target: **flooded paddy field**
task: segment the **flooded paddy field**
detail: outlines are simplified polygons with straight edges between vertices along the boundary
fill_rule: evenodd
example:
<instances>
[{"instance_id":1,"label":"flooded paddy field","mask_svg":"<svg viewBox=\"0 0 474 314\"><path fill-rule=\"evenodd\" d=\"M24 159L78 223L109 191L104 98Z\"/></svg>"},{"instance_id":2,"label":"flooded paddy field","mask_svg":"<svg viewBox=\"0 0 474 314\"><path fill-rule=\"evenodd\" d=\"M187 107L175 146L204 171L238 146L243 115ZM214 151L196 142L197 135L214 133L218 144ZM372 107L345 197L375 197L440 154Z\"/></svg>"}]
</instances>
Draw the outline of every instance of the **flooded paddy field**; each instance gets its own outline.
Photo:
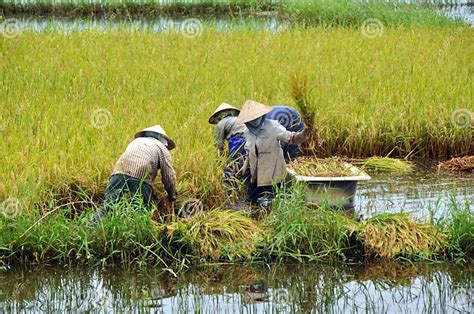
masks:
<instances>
[{"instance_id":1,"label":"flooded paddy field","mask_svg":"<svg viewBox=\"0 0 474 314\"><path fill-rule=\"evenodd\" d=\"M40 26L44 27L45 17L53 17L54 26L67 28L76 27L104 27L104 20L115 20L112 27L119 22L123 25L125 20L131 23L134 30L138 27L159 31L163 31L163 24L167 24L191 17L210 21L219 25L220 29L226 29L237 26L244 20L255 20L258 24L246 23L263 27L271 23L277 23L281 28L290 25L296 21L312 24L330 24L359 25L363 20L359 20L359 15L376 14L382 12L387 8L386 14L380 15L381 20L387 18L388 25L395 21L399 23L414 23L410 16L428 8L437 14L472 25L474 24L474 7L468 0L444 1L405 0L395 1L353 1L337 1L332 2L302 0L289 2L281 1L200 1L152 1L148 0L116 1L50 1L6 0L0 4L0 12L8 18L17 18L26 17L34 22L42 19L42 24L34 23L36 27ZM399 9L402 13L398 18L392 19L388 16ZM427 20L434 19L433 15L421 13L419 22L430 16ZM80 17L86 20L74 22ZM325 11L333 6L333 10Z\"/></svg>"},{"instance_id":2,"label":"flooded paddy field","mask_svg":"<svg viewBox=\"0 0 474 314\"><path fill-rule=\"evenodd\" d=\"M20 14L9 16L9 18L15 18L22 30L27 30L35 32L56 31L67 32L81 32L93 30L101 31L114 30L143 31L158 33L173 31L180 31L182 27L186 27L187 17L166 17L166 16L151 18L125 17L117 16L114 12L100 17L84 18L75 18L39 16L32 16L24 14ZM201 21L203 28L211 28L220 31L226 31L242 29L265 30L272 32L278 32L295 26L295 23L274 15L267 15L248 17L240 17L222 16L198 17ZM439 9L440 14L445 15L453 19L459 19L469 25L474 26L474 7L464 3L456 5L448 5L444 6Z\"/></svg>"},{"instance_id":3,"label":"flooded paddy field","mask_svg":"<svg viewBox=\"0 0 474 314\"><path fill-rule=\"evenodd\" d=\"M471 210L474 212L474 175L455 175L436 172L435 167L425 163L425 165L418 165L416 169L410 175L384 174L378 174L372 175L372 180L366 181L359 183L355 201L355 209L361 216L367 218L376 213L385 212L409 212L418 217L429 217L430 209L435 216L441 216L446 214L448 204L454 199L460 202L469 202Z\"/></svg>"},{"instance_id":4,"label":"flooded paddy field","mask_svg":"<svg viewBox=\"0 0 474 314\"><path fill-rule=\"evenodd\" d=\"M228 13L245 8L243 14L191 14L210 7L193 0L162 15L155 5L180 1L155 1L144 15L123 13L139 12L142 0L90 14L100 0L71 2L78 4L50 13L52 1L40 8L35 1L0 1L0 76L0 173L5 174L0 186L0 312L62 312L337 313L472 313L474 309L473 271L474 223L474 174L437 173L437 162L417 161L472 155L472 60L473 6L467 1L429 1L435 13L406 7L406 11L345 1L301 1L304 7L271 7L280 1L266 1L266 6L215 7ZM211 126L206 123L215 106L224 101L237 105L251 97L270 105L287 104L296 107L304 99L315 127L311 137L313 153L321 157L340 156L351 158L386 156L415 160L416 167L407 174L370 173L373 179L359 183L354 202L356 219L339 210L309 206L298 197L298 190L282 195L271 213L259 220L226 209L221 160L216 157ZM209 210L194 217L166 222L154 221L151 213L128 208L108 216L99 228L89 219L101 202L114 163L137 129L161 122L178 146L171 154L177 175L179 202L200 198ZM377 23L364 28L367 19ZM311 6L323 2L329 7Z\"/></svg>"}]
</instances>

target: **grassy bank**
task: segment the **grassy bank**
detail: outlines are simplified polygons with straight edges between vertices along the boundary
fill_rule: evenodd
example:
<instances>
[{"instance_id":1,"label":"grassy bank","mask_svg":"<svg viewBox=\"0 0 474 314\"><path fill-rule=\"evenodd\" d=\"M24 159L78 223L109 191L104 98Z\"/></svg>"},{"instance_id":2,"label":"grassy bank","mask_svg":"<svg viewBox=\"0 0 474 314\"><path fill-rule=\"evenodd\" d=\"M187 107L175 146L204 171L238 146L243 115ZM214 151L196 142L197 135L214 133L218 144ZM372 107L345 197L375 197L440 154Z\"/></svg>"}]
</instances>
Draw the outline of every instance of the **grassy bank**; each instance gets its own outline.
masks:
<instances>
[{"instance_id":1,"label":"grassy bank","mask_svg":"<svg viewBox=\"0 0 474 314\"><path fill-rule=\"evenodd\" d=\"M439 158L472 153L472 129L454 126L451 114L460 108L472 109L471 97L465 88L471 86L470 59L472 29L434 29L428 28L388 29L378 38L366 38L359 29L341 28L330 29L301 27L276 33L243 30L220 33L206 27L199 37L189 38L172 31L162 34L117 30L104 33L93 31L65 34L56 32L34 33L25 30L16 37L0 39L0 66L2 73L0 84L0 113L1 119L0 154L0 200L11 198L19 199L25 211L32 211L34 202L43 204L52 199L74 200L74 193L80 193L97 200L102 194L114 164L138 129L160 123L177 143L177 148L172 153L179 180L178 189L182 197L195 196L218 205L222 196L220 164L215 160L211 127L206 121L217 105L224 101L239 106L247 99L255 99L268 104L287 104L295 106L300 93L314 113L313 152L319 156L345 155L351 157L374 156L410 156Z\"/></svg>"},{"instance_id":2,"label":"grassy bank","mask_svg":"<svg viewBox=\"0 0 474 314\"><path fill-rule=\"evenodd\" d=\"M4 264L45 263L75 263L98 264L123 263L156 264L180 269L196 263L223 262L239 262L252 263L295 260L300 261L317 260L336 261L385 259L433 260L454 259L458 261L470 261L474 256L474 218L468 203L459 203L452 199L449 215L435 222L424 222L416 221L405 214L380 214L366 221L360 222L347 217L344 213L325 208L308 207L304 204L301 190L295 189L292 195L280 194L270 216L258 222L240 213L216 210L202 213L192 218L176 220L169 223L151 221L149 213L132 208L123 204L114 212L109 213L100 224L94 225L90 222L92 211L87 211L78 216L73 217L68 209L57 209L42 216L22 214L14 218L0 217L0 262Z\"/></svg>"},{"instance_id":3,"label":"grassy bank","mask_svg":"<svg viewBox=\"0 0 474 314\"><path fill-rule=\"evenodd\" d=\"M271 1L265 0L240 0L218 1L199 0L191 1L154 1L150 0L140 1L127 0L123 1L64 1L37 0L33 1L0 1L0 12L6 16L18 14L23 14L43 16L76 17L139 17L151 18L161 16L185 17L190 16L227 16L236 17L262 15L279 17L280 19L312 25L329 25L358 26L369 18L374 18L379 20L387 26L410 25L427 25L432 26L461 25L461 21L453 21L436 13L433 7L411 4L380 1L376 0L368 1L322 0Z\"/></svg>"}]
</instances>

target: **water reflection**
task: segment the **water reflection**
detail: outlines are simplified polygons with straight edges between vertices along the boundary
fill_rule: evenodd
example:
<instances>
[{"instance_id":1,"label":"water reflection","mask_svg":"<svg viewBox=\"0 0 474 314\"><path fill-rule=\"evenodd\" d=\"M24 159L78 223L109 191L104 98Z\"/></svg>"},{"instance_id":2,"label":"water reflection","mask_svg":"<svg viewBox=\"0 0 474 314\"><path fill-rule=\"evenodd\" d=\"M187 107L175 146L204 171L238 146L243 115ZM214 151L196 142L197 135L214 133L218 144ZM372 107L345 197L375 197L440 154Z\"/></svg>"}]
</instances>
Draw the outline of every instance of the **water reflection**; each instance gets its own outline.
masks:
<instances>
[{"instance_id":1,"label":"water reflection","mask_svg":"<svg viewBox=\"0 0 474 314\"><path fill-rule=\"evenodd\" d=\"M324 265L285 265L265 267L217 266L191 270L175 278L168 273L155 268L135 269L43 268L11 271L0 274L0 311L11 312L31 311L35 312L94 311L197 312L213 313L258 312L338 312L399 312L424 313L462 311L469 311L473 305L472 293L473 273L472 265L456 267L452 265L408 265L394 263L384 264L331 267Z\"/></svg>"},{"instance_id":2,"label":"water reflection","mask_svg":"<svg viewBox=\"0 0 474 314\"><path fill-rule=\"evenodd\" d=\"M421 166L419 165L412 174L403 176L391 175L384 174L380 175L372 175L372 180L368 181L360 182L356 193L355 206L356 210L364 217L369 217L378 212L410 212L419 217L426 217L429 213L428 209L433 210L438 217L446 213L452 198L462 205L467 201L474 212L474 175L456 176L444 173L437 174L433 166Z\"/></svg>"}]
</instances>

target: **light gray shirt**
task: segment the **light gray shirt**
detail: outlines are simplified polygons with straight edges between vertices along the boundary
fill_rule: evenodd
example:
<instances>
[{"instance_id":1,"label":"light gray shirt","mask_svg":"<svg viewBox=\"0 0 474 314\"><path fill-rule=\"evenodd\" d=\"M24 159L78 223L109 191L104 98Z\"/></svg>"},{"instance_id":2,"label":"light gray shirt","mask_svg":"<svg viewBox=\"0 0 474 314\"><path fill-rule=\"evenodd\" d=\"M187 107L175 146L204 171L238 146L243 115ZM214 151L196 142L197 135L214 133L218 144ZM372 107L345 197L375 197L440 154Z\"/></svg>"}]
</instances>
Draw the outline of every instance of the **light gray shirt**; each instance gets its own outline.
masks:
<instances>
[{"instance_id":1,"label":"light gray shirt","mask_svg":"<svg viewBox=\"0 0 474 314\"><path fill-rule=\"evenodd\" d=\"M214 132L215 146L219 151L223 151L225 148L225 141L229 139L230 137L234 136L239 135L243 136L245 131L248 130L244 124L236 124L237 117L233 116L229 116L224 118L219 121L215 127Z\"/></svg>"},{"instance_id":2,"label":"light gray shirt","mask_svg":"<svg viewBox=\"0 0 474 314\"><path fill-rule=\"evenodd\" d=\"M248 130L245 132L246 142L246 148L250 156L246 161L243 170L250 168L252 179L259 186L269 186L283 181L286 176L286 164L280 143L297 144L303 139L302 133L291 132L286 130L278 121L266 119L256 135Z\"/></svg>"}]
</instances>

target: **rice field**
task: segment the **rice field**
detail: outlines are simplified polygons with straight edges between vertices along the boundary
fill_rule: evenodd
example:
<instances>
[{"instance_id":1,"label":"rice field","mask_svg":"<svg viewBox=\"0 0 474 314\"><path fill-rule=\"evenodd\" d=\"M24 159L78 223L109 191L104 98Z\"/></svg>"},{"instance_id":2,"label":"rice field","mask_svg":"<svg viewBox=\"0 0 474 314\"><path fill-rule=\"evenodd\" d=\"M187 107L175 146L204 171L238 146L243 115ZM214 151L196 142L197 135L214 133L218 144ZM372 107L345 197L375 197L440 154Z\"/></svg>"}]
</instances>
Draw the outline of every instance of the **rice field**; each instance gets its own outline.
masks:
<instances>
[{"instance_id":1,"label":"rice field","mask_svg":"<svg viewBox=\"0 0 474 314\"><path fill-rule=\"evenodd\" d=\"M0 39L1 60L0 105L1 127L0 148L2 152L0 167L4 179L0 183L0 199L15 198L22 202L24 210L32 212L32 203L42 204L53 198L72 199L71 190L96 199L102 194L114 163L138 129L160 123L177 143L177 149L172 153L179 180L179 193L183 196L197 196L215 203L222 194L220 162L215 157L211 127L206 121L217 105L224 101L239 106L247 99L255 99L267 104L301 105L298 92L313 114L312 152L319 157L338 155L352 157L379 156L441 158L472 154L472 128L458 126L452 115L472 111L472 29L464 27L435 29L429 27L385 28L380 37L368 38L357 28L294 27L276 32L245 30L221 32L204 26L203 32L193 39L172 30L161 34L120 30L61 33L56 31L37 33L26 30L15 37Z\"/></svg>"},{"instance_id":2,"label":"rice field","mask_svg":"<svg viewBox=\"0 0 474 314\"><path fill-rule=\"evenodd\" d=\"M364 311L376 313L390 311L427 313L469 309L474 254L473 173L473 28L459 19L445 16L446 9L415 0L413 5L394 1L298 0L294 1L252 0L207 1L197 0L110 0L32 1L0 0L0 239L0 311L13 312L20 310L70 311L239 312L243 309L258 312ZM289 105L299 109L306 127L305 155L289 166L301 174L316 176L344 175L346 161L371 174L373 180L350 184L350 209L330 205L342 192L330 183L320 187L321 199L317 206L308 201L308 187L293 181L279 188L270 210L227 197L223 183L224 157L217 156L209 116L222 101L240 107L248 98L270 105ZM98 223L92 219L100 207L113 166L138 130L160 123L178 146L171 153L178 180L176 205L162 200L151 212L138 203L122 201ZM159 199L164 193L158 178L153 188ZM52 264L53 275L44 267Z\"/></svg>"}]
</instances>

